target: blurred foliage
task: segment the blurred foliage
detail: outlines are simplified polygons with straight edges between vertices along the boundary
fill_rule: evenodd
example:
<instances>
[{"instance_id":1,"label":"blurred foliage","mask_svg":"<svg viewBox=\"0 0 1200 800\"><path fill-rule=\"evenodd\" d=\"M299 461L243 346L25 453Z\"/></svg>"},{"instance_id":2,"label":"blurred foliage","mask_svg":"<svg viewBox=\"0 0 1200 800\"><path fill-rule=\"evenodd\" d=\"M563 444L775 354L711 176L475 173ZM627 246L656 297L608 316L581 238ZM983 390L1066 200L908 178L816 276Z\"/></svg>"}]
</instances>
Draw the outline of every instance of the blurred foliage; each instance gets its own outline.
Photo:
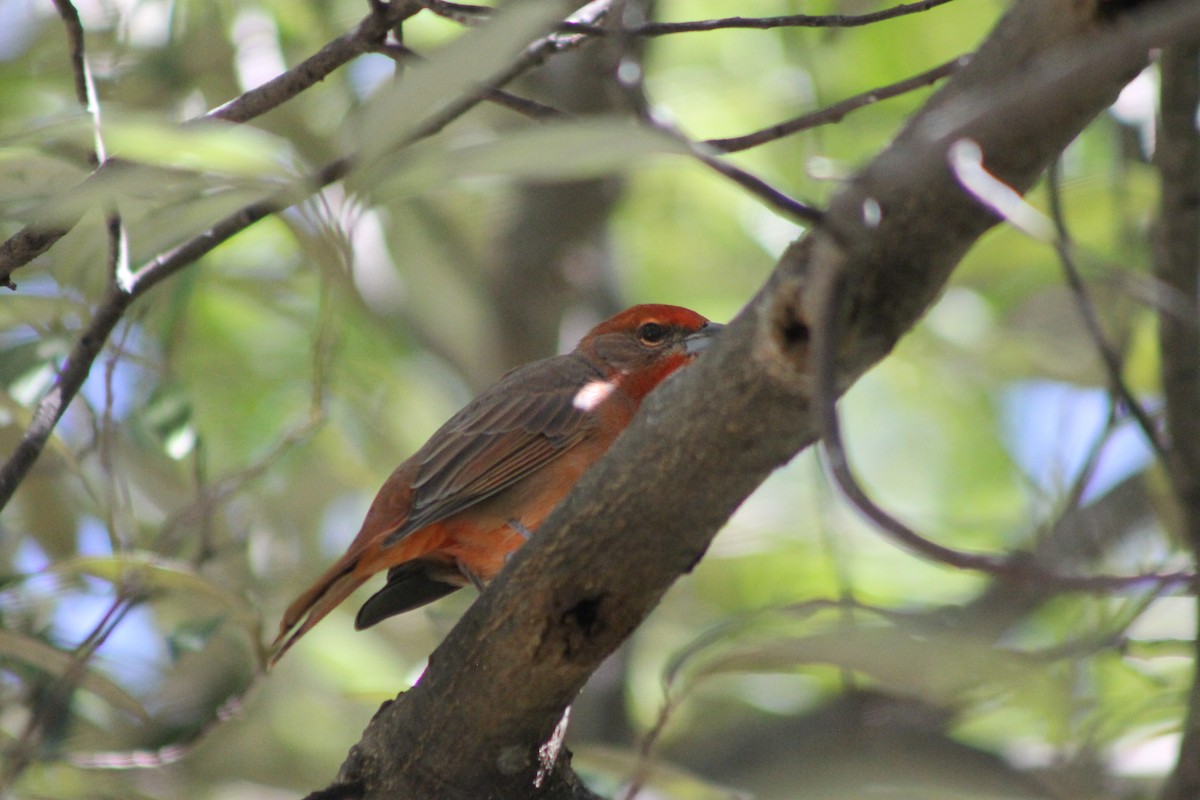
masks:
<instances>
[{"instance_id":1,"label":"blurred foliage","mask_svg":"<svg viewBox=\"0 0 1200 800\"><path fill-rule=\"evenodd\" d=\"M19 747L32 709L49 709L45 734L15 790L27 797L269 798L325 786L379 703L416 679L426 657L471 599L467 591L363 633L352 632L353 602L331 614L266 680L258 676L261 651L283 608L351 539L376 486L444 419L502 371L490 271L516 196L535 182L622 173L626 184L609 229L615 274L574 277L582 287L612 283L627 302L670 301L727 320L751 297L799 229L726 180L675 153L678 143L613 121L528 123L499 107L481 107L401 155L387 152L487 63L502 67L547 13L536 8L509 18L510 31L472 31L423 13L404 26L405 45L434 58L392 85L393 61L368 54L248 125L181 125L314 53L367 14L359 0L79 0L110 151L129 163L81 192L92 129L76 103L62 25L49 3L0 3L0 233L8 237L28 221L84 217L60 243L15 276L21 288L0 298L0 454L11 451L106 283L104 209L115 201L127 227L135 266L310 170L358 148L374 156L345 183L247 230L138 302L113 337L32 473L0 520L0 748ZM1191 668L1192 605L1177 597L1067 595L1014 609L993 598L986 579L915 559L893 547L835 496L814 453L804 453L751 496L708 553L579 699L570 740L581 772L606 792L638 774L651 797L860 797L868 784L890 797L1142 797L1171 766ZM1052 546L1081 508L1112 511L1113 525L1057 549L1062 570L1130 572L1186 564L1170 531L1171 505L1142 440L1110 406L1105 378L1050 248L1002 226L979 243L924 323L843 402L851 455L881 503L934 539L969 549L1001 551ZM998 0L959 0L930 11L858 29L731 30L655 38L646 45L645 85L656 110L696 139L741 134L920 72L974 47L1006 6ZM1132 388L1153 404L1158 386L1153 309L1147 306L1148 238L1157 183L1143 151L1155 84L1148 74L1070 147L1062 162L1064 204L1089 285ZM923 89L731 158L795 196L820 205L933 91ZM867 0L693 0L657 4L662 19L875 11ZM604 311L599 296L561 312L564 347ZM1120 484L1140 486L1137 508L1110 509ZM86 665L74 654L98 633L104 639ZM638 754L653 729L649 763Z\"/></svg>"}]
</instances>

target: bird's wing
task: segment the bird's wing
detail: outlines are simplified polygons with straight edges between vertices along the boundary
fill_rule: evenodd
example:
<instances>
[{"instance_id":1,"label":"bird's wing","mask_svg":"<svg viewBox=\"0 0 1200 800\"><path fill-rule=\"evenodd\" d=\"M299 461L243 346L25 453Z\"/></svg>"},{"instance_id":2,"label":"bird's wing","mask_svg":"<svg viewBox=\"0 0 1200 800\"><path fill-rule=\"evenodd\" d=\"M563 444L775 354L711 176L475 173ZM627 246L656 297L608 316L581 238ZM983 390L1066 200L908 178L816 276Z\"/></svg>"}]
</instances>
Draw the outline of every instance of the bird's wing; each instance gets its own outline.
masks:
<instances>
[{"instance_id":1,"label":"bird's wing","mask_svg":"<svg viewBox=\"0 0 1200 800\"><path fill-rule=\"evenodd\" d=\"M575 354L548 359L513 370L443 425L413 458L418 468L411 482L411 503L403 523L388 535L384 546L394 544L407 534L444 519L499 492L546 466L586 437L598 424L597 418L575 401L582 387L604 378L596 367Z\"/></svg>"}]
</instances>

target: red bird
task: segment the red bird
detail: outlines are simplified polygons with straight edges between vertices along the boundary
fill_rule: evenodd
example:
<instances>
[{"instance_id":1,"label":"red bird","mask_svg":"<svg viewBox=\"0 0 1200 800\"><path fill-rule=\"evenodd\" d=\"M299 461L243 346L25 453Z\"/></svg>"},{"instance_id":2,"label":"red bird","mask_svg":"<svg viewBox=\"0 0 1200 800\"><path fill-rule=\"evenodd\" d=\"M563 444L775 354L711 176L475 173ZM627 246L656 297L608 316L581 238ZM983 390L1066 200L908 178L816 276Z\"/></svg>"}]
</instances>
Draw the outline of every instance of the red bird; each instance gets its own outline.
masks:
<instances>
[{"instance_id":1,"label":"red bird","mask_svg":"<svg viewBox=\"0 0 1200 800\"><path fill-rule=\"evenodd\" d=\"M433 601L470 583L480 589L500 571L510 555L531 535L582 475L606 451L635 414L645 396L671 373L692 361L722 327L691 310L669 305L637 305L594 327L571 353L516 367L445 423L420 450L396 468L379 490L358 533L345 554L289 606L280 623L272 664L299 638L375 573L388 570L387 584L364 603L356 618L357 630Z\"/></svg>"}]
</instances>

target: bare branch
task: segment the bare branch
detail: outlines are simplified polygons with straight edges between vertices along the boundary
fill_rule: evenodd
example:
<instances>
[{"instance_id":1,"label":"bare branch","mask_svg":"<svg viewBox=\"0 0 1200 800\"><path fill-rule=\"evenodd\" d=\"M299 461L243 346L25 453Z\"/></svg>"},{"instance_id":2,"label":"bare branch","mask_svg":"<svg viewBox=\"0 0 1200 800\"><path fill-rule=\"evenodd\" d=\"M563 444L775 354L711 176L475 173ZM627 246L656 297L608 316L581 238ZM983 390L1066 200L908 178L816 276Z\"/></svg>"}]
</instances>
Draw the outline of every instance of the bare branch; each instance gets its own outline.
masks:
<instances>
[{"instance_id":1,"label":"bare branch","mask_svg":"<svg viewBox=\"0 0 1200 800\"><path fill-rule=\"evenodd\" d=\"M702 144L726 153L740 152L787 136L791 134L823 125L840 122L847 114L864 107L930 85L952 73L969 61L970 55L963 55L909 78L864 92L823 108L742 136L704 140Z\"/></svg>"},{"instance_id":2,"label":"bare branch","mask_svg":"<svg viewBox=\"0 0 1200 800\"><path fill-rule=\"evenodd\" d=\"M83 27L77 11L70 0L53 0L56 8L65 25L68 39L69 51L77 102L85 109L89 108L93 94L91 89L85 52Z\"/></svg>"},{"instance_id":3,"label":"bare branch","mask_svg":"<svg viewBox=\"0 0 1200 800\"><path fill-rule=\"evenodd\" d=\"M372 5L372 12L361 21L355 29L331 41L320 50L296 66L204 115L201 119L216 120L239 123L248 121L281 105L327 77L334 71L360 55L376 51L383 43L392 27L415 14L420 8L401 1Z\"/></svg>"},{"instance_id":4,"label":"bare branch","mask_svg":"<svg viewBox=\"0 0 1200 800\"><path fill-rule=\"evenodd\" d=\"M57 9L65 24L70 50L70 57L74 78L77 100L92 122L94 147L89 159L94 169L98 169L108 161L102 130L99 100L87 58L82 24L75 8L70 0L54 0ZM106 217L109 242L109 274L114 280L127 281L129 273L128 250L128 238L118 210L113 206L107 212Z\"/></svg>"},{"instance_id":5,"label":"bare branch","mask_svg":"<svg viewBox=\"0 0 1200 800\"><path fill-rule=\"evenodd\" d=\"M651 22L629 29L631 35L653 37L681 33L705 32L718 30L739 29L763 30L790 27L825 28L839 28L863 26L915 13L924 12L953 0L923 0L919 2L900 5L881 11L855 15L793 15L759 18L734 17L686 22ZM569 24L564 29L580 29Z\"/></svg>"},{"instance_id":6,"label":"bare branch","mask_svg":"<svg viewBox=\"0 0 1200 800\"><path fill-rule=\"evenodd\" d=\"M759 18L734 17L686 22L666 23L649 22L625 28L622 35L650 37L679 33L703 32L727 29L745 29L764 30L789 27L832 28L863 26L915 13L923 12L952 1L948 0L923 0L919 2L905 4L881 11L855 15L793 15ZM493 7L437 0L418 0L420 4L439 16L467 25L477 24L495 12ZM558 30L562 32L583 33L593 36L609 36L614 32L582 20L561 23Z\"/></svg>"},{"instance_id":7,"label":"bare branch","mask_svg":"<svg viewBox=\"0 0 1200 800\"><path fill-rule=\"evenodd\" d=\"M775 209L798 221L810 223L817 223L821 221L824 212L797 200L777 189L761 178L747 171L704 152L699 148L693 148L693 154L702 163L733 181Z\"/></svg>"},{"instance_id":8,"label":"bare branch","mask_svg":"<svg viewBox=\"0 0 1200 800\"><path fill-rule=\"evenodd\" d=\"M447 19L466 25L475 25L487 19L494 11L494 7L452 2L444 0L415 0L423 7L438 16Z\"/></svg>"},{"instance_id":9,"label":"bare branch","mask_svg":"<svg viewBox=\"0 0 1200 800\"><path fill-rule=\"evenodd\" d=\"M1054 246L1069 287L1075 299L1089 337L1093 342L1107 373L1110 389L1136 421L1147 441L1163 463L1167 463L1167 453L1154 422L1124 380L1121 357L1106 337L1086 286L1074 259L1072 242L1066 225L1059 187L1059 163L1057 160L1050 170L1048 185L1051 215L1056 231Z\"/></svg>"}]
</instances>

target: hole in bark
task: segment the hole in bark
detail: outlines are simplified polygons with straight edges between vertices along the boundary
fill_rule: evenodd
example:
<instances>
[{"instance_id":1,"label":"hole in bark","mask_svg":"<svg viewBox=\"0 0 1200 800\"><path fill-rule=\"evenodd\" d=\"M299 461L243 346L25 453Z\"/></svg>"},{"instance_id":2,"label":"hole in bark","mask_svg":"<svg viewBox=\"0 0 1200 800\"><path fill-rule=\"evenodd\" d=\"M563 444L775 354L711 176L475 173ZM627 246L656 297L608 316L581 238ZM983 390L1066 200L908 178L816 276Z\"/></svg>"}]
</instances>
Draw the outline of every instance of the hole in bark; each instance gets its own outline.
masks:
<instances>
[{"instance_id":1,"label":"hole in bark","mask_svg":"<svg viewBox=\"0 0 1200 800\"><path fill-rule=\"evenodd\" d=\"M570 662L588 660L597 648L603 646L598 640L615 622L614 616L621 613L619 604L613 602L607 593L602 592L583 596L573 593L560 599L559 610L555 615L547 618L547 626L541 637L537 655L538 659L560 659Z\"/></svg>"},{"instance_id":2,"label":"hole in bark","mask_svg":"<svg viewBox=\"0 0 1200 800\"><path fill-rule=\"evenodd\" d=\"M798 314L798 309L790 305L785 305L780 308L777 324L785 346L791 348L805 345L809 342L810 333L808 325Z\"/></svg>"},{"instance_id":3,"label":"hole in bark","mask_svg":"<svg viewBox=\"0 0 1200 800\"><path fill-rule=\"evenodd\" d=\"M1129 11L1146 4L1145 0L1099 0L1096 10L1096 16L1102 22L1111 22L1125 12Z\"/></svg>"},{"instance_id":4,"label":"hole in bark","mask_svg":"<svg viewBox=\"0 0 1200 800\"><path fill-rule=\"evenodd\" d=\"M795 346L808 343L809 333L808 327L802 323L793 320L789 325L784 328L783 333L785 339L789 344Z\"/></svg>"},{"instance_id":5,"label":"hole in bark","mask_svg":"<svg viewBox=\"0 0 1200 800\"><path fill-rule=\"evenodd\" d=\"M600 606L603 599L602 595L582 599L566 611L563 621L576 627L586 637L591 637L596 630L600 615Z\"/></svg>"},{"instance_id":6,"label":"hole in bark","mask_svg":"<svg viewBox=\"0 0 1200 800\"><path fill-rule=\"evenodd\" d=\"M305 800L359 800L365 796L365 785L361 782L333 784L325 789L311 793Z\"/></svg>"}]
</instances>

